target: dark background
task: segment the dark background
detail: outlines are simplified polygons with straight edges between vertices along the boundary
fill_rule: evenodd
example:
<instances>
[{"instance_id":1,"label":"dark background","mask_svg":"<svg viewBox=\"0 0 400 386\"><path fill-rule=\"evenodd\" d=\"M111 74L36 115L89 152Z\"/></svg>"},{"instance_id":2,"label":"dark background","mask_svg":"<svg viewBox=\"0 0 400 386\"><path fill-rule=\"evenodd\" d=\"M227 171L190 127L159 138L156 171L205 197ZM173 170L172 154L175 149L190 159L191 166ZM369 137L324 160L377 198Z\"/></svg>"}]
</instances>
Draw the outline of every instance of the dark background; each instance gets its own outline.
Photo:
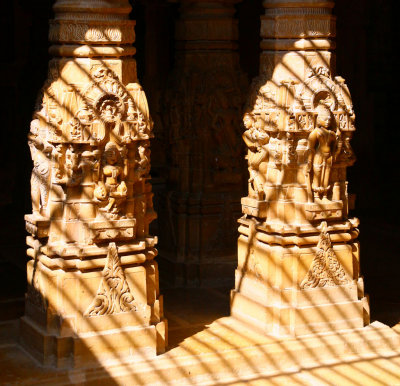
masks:
<instances>
[{"instance_id":1,"label":"dark background","mask_svg":"<svg viewBox=\"0 0 400 386\"><path fill-rule=\"evenodd\" d=\"M349 171L349 190L357 195L355 215L361 218L361 264L366 283L366 290L370 293L372 314L389 323L396 322L394 314L400 310L400 267L398 247L400 202L398 195L400 140L397 110L400 106L395 73L395 35L394 30L395 0L336 0L337 30L337 73L346 79L352 94L357 120L357 130L352 143L359 161ZM48 19L52 17L51 0L13 0L2 2L0 17L0 33L3 38L0 61L1 118L0 163L1 186L0 191L0 312L7 303L7 310L0 318L15 317L22 309L22 300L25 289L25 245L24 214L31 212L29 185L31 169L31 161L26 139L36 97L46 78L48 59ZM161 91L174 64L174 21L178 16L178 6L161 0L133 1L132 18L137 20L137 46L138 75L148 95L151 110L156 93ZM240 32L239 44L242 69L250 79L258 74L260 16L262 12L261 0L244 0L237 6ZM165 161L161 127L155 127L157 139L153 142L153 165L159 166ZM159 168L152 174L157 178Z\"/></svg>"}]
</instances>

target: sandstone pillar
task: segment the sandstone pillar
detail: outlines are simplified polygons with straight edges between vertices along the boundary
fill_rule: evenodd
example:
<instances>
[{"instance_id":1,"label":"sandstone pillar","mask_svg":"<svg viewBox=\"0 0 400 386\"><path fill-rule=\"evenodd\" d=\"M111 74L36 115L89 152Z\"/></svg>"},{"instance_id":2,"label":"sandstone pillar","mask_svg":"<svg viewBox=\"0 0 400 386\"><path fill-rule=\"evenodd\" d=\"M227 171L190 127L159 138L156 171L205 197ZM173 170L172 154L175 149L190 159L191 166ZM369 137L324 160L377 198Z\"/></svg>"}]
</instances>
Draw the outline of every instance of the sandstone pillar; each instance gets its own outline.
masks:
<instances>
[{"instance_id":1,"label":"sandstone pillar","mask_svg":"<svg viewBox=\"0 0 400 386\"><path fill-rule=\"evenodd\" d=\"M159 293L157 264L154 260L156 239L148 233L149 224L156 216L152 206L151 186L149 182L150 158L149 142L152 135L152 124L145 95L137 79L133 43L135 39L134 22L127 18L131 9L128 0L57 0L54 6L55 16L50 23L50 52L54 57L49 64L49 74L38 101L28 138L34 165L31 179L33 213L26 216L28 254L31 258L28 264L28 290L26 296L26 310L21 325L21 344L44 365L60 367L93 365L110 359L127 360L137 357L152 356L164 351L166 343L166 322L163 317L162 298Z\"/></svg>"},{"instance_id":2,"label":"sandstone pillar","mask_svg":"<svg viewBox=\"0 0 400 386\"><path fill-rule=\"evenodd\" d=\"M333 1L316 1L264 0L265 14L262 18L260 75L252 84L244 119L245 130L243 138L248 148L248 196L242 199L243 217L239 220L238 263L235 288L232 292L232 315L270 334L281 335L297 335L361 327L369 323L369 309L360 274L358 232L358 219L348 217L349 197L347 188L346 169L354 163L355 159L350 143L355 128L352 101L344 79L335 74L334 38L335 34L335 19L332 15Z\"/></svg>"},{"instance_id":3,"label":"sandstone pillar","mask_svg":"<svg viewBox=\"0 0 400 386\"><path fill-rule=\"evenodd\" d=\"M238 28L234 6L239 0L181 0L180 17L176 24L176 54L175 67L167 87L164 118L169 140L169 183L163 211L164 234L160 239L160 258L176 284L197 285L215 285L231 280L236 258L233 247L236 237L235 217L240 214L240 198L243 193L243 167L240 160L243 153L240 137L240 121L244 90L246 82L240 70L237 48Z\"/></svg>"}]
</instances>

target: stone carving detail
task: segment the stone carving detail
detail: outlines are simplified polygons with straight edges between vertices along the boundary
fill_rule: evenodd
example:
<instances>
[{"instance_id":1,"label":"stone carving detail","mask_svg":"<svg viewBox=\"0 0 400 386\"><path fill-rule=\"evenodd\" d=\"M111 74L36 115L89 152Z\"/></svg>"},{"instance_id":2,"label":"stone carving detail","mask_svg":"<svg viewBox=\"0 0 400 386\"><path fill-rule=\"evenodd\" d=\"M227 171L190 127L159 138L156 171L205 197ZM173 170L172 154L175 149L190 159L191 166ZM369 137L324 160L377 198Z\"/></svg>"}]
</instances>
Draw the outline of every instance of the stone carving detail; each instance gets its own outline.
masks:
<instances>
[{"instance_id":1,"label":"stone carving detail","mask_svg":"<svg viewBox=\"0 0 400 386\"><path fill-rule=\"evenodd\" d=\"M329 15L326 19L311 19L313 18L306 19L302 18L297 20L289 19L291 20L273 20L266 22L262 31L262 36L272 36L274 35L278 38L286 38L301 37L305 38L310 37L314 38L319 37L326 37L335 36L335 24Z\"/></svg>"},{"instance_id":2,"label":"stone carving detail","mask_svg":"<svg viewBox=\"0 0 400 386\"><path fill-rule=\"evenodd\" d=\"M247 157L249 168L249 172L250 176L249 181L249 196L255 198L262 200L263 196L265 179L259 171L260 164L263 162L267 162L269 154L268 144L270 137L262 128L262 122L260 121L256 124L251 114L246 114L244 118L244 127L247 129L243 135L244 140L249 149Z\"/></svg>"},{"instance_id":3,"label":"stone carving detail","mask_svg":"<svg viewBox=\"0 0 400 386\"><path fill-rule=\"evenodd\" d=\"M102 273L103 277L100 284L95 298L85 313L86 316L97 316L115 314L125 312L136 311L135 301L125 277L124 271L121 266L118 250L115 243L110 243L107 258L106 264Z\"/></svg>"},{"instance_id":4,"label":"stone carving detail","mask_svg":"<svg viewBox=\"0 0 400 386\"><path fill-rule=\"evenodd\" d=\"M86 199L92 200L98 207L97 217L105 217L109 219L132 216L132 211L125 206L133 194L132 185L147 179L150 171L150 151L147 144L152 135L152 123L148 114L147 100L139 84L133 83L124 87L113 70L97 62L91 66L91 81L86 87L74 86L66 86L60 78L54 66L50 66L50 77L43 91L42 102L32 121L29 142L34 166L31 179L33 216L48 218L49 214L47 208L50 192L64 198L68 188L90 186L91 190L86 189ZM138 152L137 161L130 155Z\"/></svg>"},{"instance_id":5,"label":"stone carving detail","mask_svg":"<svg viewBox=\"0 0 400 386\"><path fill-rule=\"evenodd\" d=\"M109 22L96 22L99 24L90 24L76 22L74 23L65 23L58 21L50 23L49 40L51 41L68 42L91 42L114 43L132 43L135 39L135 34L130 21L115 21L113 22L119 26L111 27Z\"/></svg>"},{"instance_id":6,"label":"stone carving detail","mask_svg":"<svg viewBox=\"0 0 400 386\"><path fill-rule=\"evenodd\" d=\"M331 131L332 123L332 116L331 112L327 106L321 103L316 109L316 125L314 129L310 134L308 138L310 150L307 171L310 176L310 183L315 197L323 196L324 199L327 199L327 195L330 188L330 176L332 165L336 155L340 153L342 143L340 140L340 129L336 134ZM310 173L312 168L312 178Z\"/></svg>"},{"instance_id":7,"label":"stone carving detail","mask_svg":"<svg viewBox=\"0 0 400 386\"><path fill-rule=\"evenodd\" d=\"M171 154L176 168L182 160L174 159L184 152L187 145L191 147L192 156L198 158L200 163L195 167L200 170L202 181L196 181L195 184L208 185L218 185L234 183L241 179L241 168L240 164L241 147L238 141L241 126L237 124L240 114L242 97L240 87L242 83L241 74L237 73L229 66L213 63L213 68L209 68L209 64L204 63L204 68L197 70L195 65L189 76L180 69L173 80L175 87L168 92L167 99L166 123L170 130L170 140L174 150ZM200 62L205 59L200 56L196 59ZM192 135L187 139L189 127Z\"/></svg>"},{"instance_id":8,"label":"stone carving detail","mask_svg":"<svg viewBox=\"0 0 400 386\"><path fill-rule=\"evenodd\" d=\"M135 50L129 43L134 40L134 21L128 20L131 7L128 0L109 1L99 0L56 0L54 5L55 17L51 24L50 35L53 44L49 52L55 56L50 62L48 77L37 101L28 137L33 162L32 179L32 213L25 216L27 231L32 235L27 237L29 263L25 316L21 322L22 339L30 352L46 366L67 367L91 364L94 358L89 349L79 353L79 359L73 345L62 343L76 341L80 346L101 347L101 356L105 360L135 355L138 349L154 355L165 351L166 326L163 319L162 298L159 294L155 244L158 240L149 233L149 225L156 217L152 201L153 196L150 182L150 140L152 136L152 123L145 94L137 80ZM157 340L148 340L149 331L157 332ZM136 298L135 288L141 288L140 300ZM107 348L102 343L105 332L108 337ZM133 338L141 342L140 347L131 344ZM37 338L31 339L32 331Z\"/></svg>"},{"instance_id":9,"label":"stone carving detail","mask_svg":"<svg viewBox=\"0 0 400 386\"><path fill-rule=\"evenodd\" d=\"M335 64L334 43L330 38L335 35L335 18L332 14L333 1L263 1L267 13L262 18L260 75L253 82L245 111L243 138L248 150L247 160L249 172L248 196L241 199L243 216L239 219L238 266L235 276L235 287L231 299L231 315L267 333L280 336L289 334L297 336L343 329L360 328L367 324L369 312L368 301L363 292L363 279L359 275L358 219L349 218L349 204L347 168L356 161L350 142L355 129L354 122L355 118L350 93L343 78L334 75ZM351 315L346 311L350 308L355 311ZM256 265L254 255L262 264Z\"/></svg>"},{"instance_id":10,"label":"stone carving detail","mask_svg":"<svg viewBox=\"0 0 400 386\"><path fill-rule=\"evenodd\" d=\"M119 151L116 144L112 142L108 142L104 149L99 181L97 183L94 192L95 199L98 203L100 211L104 212L111 215L117 215L121 210L121 206L127 198L127 188L125 180L128 174L128 161L124 156L126 149ZM121 166L121 159L125 160L123 166Z\"/></svg>"},{"instance_id":11,"label":"stone carving detail","mask_svg":"<svg viewBox=\"0 0 400 386\"><path fill-rule=\"evenodd\" d=\"M259 77L252 84L249 101L244 118L245 131L242 137L248 148L249 186L249 198L260 201L268 201L268 197L276 195L278 199L287 199L285 190L281 188L282 184L302 184L307 194L307 202L316 205L305 207L308 219L313 220L333 215L341 217L343 207L342 203L345 199L345 184L343 171L354 162L354 155L350 144L351 134L354 130L354 113L348 90L342 78L338 77L332 79L329 69L322 65L311 66L303 83L290 79L282 80L278 83L266 79L265 75ZM296 169L302 170L304 181L294 178L290 179Z\"/></svg>"},{"instance_id":12,"label":"stone carving detail","mask_svg":"<svg viewBox=\"0 0 400 386\"><path fill-rule=\"evenodd\" d=\"M33 215L36 217L41 217L40 213L44 212L47 206L49 196L50 184L50 168L49 153L51 153L52 149L51 145L46 140L42 138L39 132L39 120L36 119L31 122L30 132L28 136L28 142L30 149L33 162L33 168L31 176L31 189L32 207Z\"/></svg>"},{"instance_id":13,"label":"stone carving detail","mask_svg":"<svg viewBox=\"0 0 400 386\"><path fill-rule=\"evenodd\" d=\"M52 144L63 143L89 144L93 146L104 142L108 134L118 143L128 144L135 140L146 140L150 138L152 125L148 113L148 108L145 96L139 84L131 84L125 88L113 71L102 64L92 66L91 72L92 82L80 91L77 86L71 89L66 88L60 79L55 79L45 88L42 103L42 108L36 114L42 128L42 135L46 136L45 140ZM60 101L65 97L65 102L62 107Z\"/></svg>"},{"instance_id":14,"label":"stone carving detail","mask_svg":"<svg viewBox=\"0 0 400 386\"><path fill-rule=\"evenodd\" d=\"M327 223L323 222L321 225L322 228L319 241L317 247L316 255L306 276L300 285L300 289L306 289L320 287L350 284L350 282L343 268L338 260L332 247L330 237L327 231Z\"/></svg>"}]
</instances>

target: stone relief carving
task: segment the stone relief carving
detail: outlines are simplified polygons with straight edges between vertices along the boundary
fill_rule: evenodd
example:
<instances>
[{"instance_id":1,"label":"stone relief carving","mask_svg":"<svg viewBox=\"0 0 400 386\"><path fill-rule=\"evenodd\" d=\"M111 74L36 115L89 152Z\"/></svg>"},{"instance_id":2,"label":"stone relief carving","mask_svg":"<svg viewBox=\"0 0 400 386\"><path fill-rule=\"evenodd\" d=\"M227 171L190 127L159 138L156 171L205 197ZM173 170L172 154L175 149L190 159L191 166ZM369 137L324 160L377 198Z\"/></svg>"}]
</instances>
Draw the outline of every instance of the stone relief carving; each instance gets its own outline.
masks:
<instances>
[{"instance_id":1,"label":"stone relief carving","mask_svg":"<svg viewBox=\"0 0 400 386\"><path fill-rule=\"evenodd\" d=\"M239 85L241 80L235 79L236 74L231 69L214 63L213 68L205 67L199 71L193 70L190 75L185 75L180 70L177 74L178 79L174 79L174 90L166 94L168 110L165 115L171 143L174 149L172 153L181 154L185 151L185 147L189 144L192 149L192 153L201 154L201 164L195 167L202 169L204 184L208 185L228 183L232 183L241 179L241 168L240 163L241 147L238 141L238 137L240 128L237 124L241 108L242 98ZM173 160L177 167L180 161L172 154Z\"/></svg>"},{"instance_id":2,"label":"stone relief carving","mask_svg":"<svg viewBox=\"0 0 400 386\"><path fill-rule=\"evenodd\" d=\"M49 159L49 155L52 151L51 145L45 140L40 132L39 121L36 119L31 122L30 132L28 138L28 142L30 149L33 162L33 169L31 175L31 188L32 212L35 217L41 217L47 206L49 196L51 165Z\"/></svg>"},{"instance_id":3,"label":"stone relief carving","mask_svg":"<svg viewBox=\"0 0 400 386\"><path fill-rule=\"evenodd\" d=\"M307 201L311 205L304 207L310 220L326 217L333 214L340 217L345 199L346 184L343 170L354 162L355 158L350 142L354 126L354 114L350 95L343 79L339 77L332 79L330 70L322 65L315 65L310 68L303 83L290 79L283 80L278 84L267 79L265 74L257 78L252 85L248 104L244 118L244 130L243 138L248 148L249 186L249 197L257 201L264 201L275 188L275 196L287 199L282 184L301 184L307 193ZM304 175L304 182L292 177L298 168Z\"/></svg>"},{"instance_id":4,"label":"stone relief carving","mask_svg":"<svg viewBox=\"0 0 400 386\"><path fill-rule=\"evenodd\" d=\"M306 276L300 285L300 289L306 289L320 287L350 284L350 282L342 266L335 255L331 242L329 234L327 231L327 223L323 222L321 225L322 228L316 254L309 270Z\"/></svg>"},{"instance_id":5,"label":"stone relief carving","mask_svg":"<svg viewBox=\"0 0 400 386\"><path fill-rule=\"evenodd\" d=\"M103 154L100 175L94 191L95 200L99 203L100 210L112 215L116 215L120 212L122 203L126 200L127 194L127 188L125 180L128 174L128 159L125 158L126 152L126 147L119 151L115 143L109 142L105 147ZM125 164L121 165L121 159L122 159Z\"/></svg>"},{"instance_id":6,"label":"stone relief carving","mask_svg":"<svg viewBox=\"0 0 400 386\"><path fill-rule=\"evenodd\" d=\"M118 250L115 243L110 243L106 264L102 273L103 277L101 280L97 294L85 313L86 316L97 316L115 314L125 312L136 311L135 301L125 277L125 275L120 263L120 258L118 254Z\"/></svg>"},{"instance_id":7,"label":"stone relief carving","mask_svg":"<svg viewBox=\"0 0 400 386\"><path fill-rule=\"evenodd\" d=\"M99 21L89 25L89 24L78 21L74 23L63 23L59 21L54 21L50 23L49 40L51 41L70 42L101 42L105 43L109 42L130 43L135 40L135 35L130 22L128 21L114 21L114 23L119 25L116 27L112 27L106 22Z\"/></svg>"},{"instance_id":8,"label":"stone relief carving","mask_svg":"<svg viewBox=\"0 0 400 386\"><path fill-rule=\"evenodd\" d=\"M332 114L330 110L327 106L320 104L316 109L316 125L314 129L309 135L308 139L309 143L309 155L307 167L307 172L309 175L311 187L315 197L320 198L327 199L328 192L331 188L330 183L330 177L332 165L335 158L340 152L342 142L337 138L340 138L340 130L335 134L332 130Z\"/></svg>"},{"instance_id":9,"label":"stone relief carving","mask_svg":"<svg viewBox=\"0 0 400 386\"><path fill-rule=\"evenodd\" d=\"M265 179L259 169L261 163L268 160L269 150L267 146L269 142L269 135L263 130L262 121L255 122L253 117L249 114L246 114L244 118L244 124L246 129L247 129L243 135L243 139L248 147L248 154L246 157L248 161L250 177L249 180L249 196L260 200L263 199L264 187Z\"/></svg>"},{"instance_id":10,"label":"stone relief carving","mask_svg":"<svg viewBox=\"0 0 400 386\"><path fill-rule=\"evenodd\" d=\"M152 188L149 182L150 162L150 142L153 124L150 117L146 96L137 81L135 48L129 44L134 40L134 21L129 19L131 6L128 0L109 1L97 0L56 0L54 5L55 17L50 26L51 54L55 56L49 63L49 74L36 104L28 140L34 165L32 172L32 214L25 215L29 260L27 264L28 280L25 315L21 322L21 336L29 337L23 343L46 366L60 368L93 364L94 358L89 349L76 353L75 345L99 347L107 334L109 343L101 349L103 360L127 358L144 353L151 356L165 351L167 328L163 318L162 299L158 289L158 269L155 260L157 239L149 233L149 224L155 217L152 201ZM129 343L133 339L142 342L138 347ZM136 288L140 288L140 301L137 296ZM158 339L148 339L149 333L153 336ZM33 333L38 339L29 339Z\"/></svg>"},{"instance_id":11,"label":"stone relief carving","mask_svg":"<svg viewBox=\"0 0 400 386\"><path fill-rule=\"evenodd\" d=\"M33 214L37 218L49 218L48 201L64 201L64 217L78 216L80 220L91 222L95 221L124 219L133 217L134 195L133 186L144 191L144 186L139 188L137 184L145 182L150 172L150 159L149 140L152 135L152 123L148 113L147 101L141 86L134 83L123 86L113 70L100 63L93 63L90 70L91 82L83 87L78 84L66 86L59 77L58 71L54 66L50 66L50 78L44 87L42 100L32 122L29 137L29 144L34 165L31 177ZM132 237L136 232L122 224L123 232L108 230L101 233L96 224L95 234L107 234L108 238ZM92 202L96 210L80 211L81 201ZM142 210L152 210L151 206L141 205ZM76 198L68 205L70 193ZM92 242L97 238L89 237L86 242ZM151 221L143 216L144 221Z\"/></svg>"},{"instance_id":12,"label":"stone relief carving","mask_svg":"<svg viewBox=\"0 0 400 386\"><path fill-rule=\"evenodd\" d=\"M256 328L276 336L298 336L338 330L360 328L369 323L369 308L359 271L358 219L349 218L349 200L346 168L354 163L355 157L350 142L355 129L354 122L355 118L350 93L343 78L332 75L335 68L335 43L331 38L335 33L335 18L332 14L333 2L297 1L263 1L266 12L261 18L261 38L260 76L253 82L245 111L243 137L248 149L248 163L249 173L248 196L241 199L243 217L239 218L238 265L235 275L235 288L232 292L231 315ZM347 312L348 307L357 311L350 316Z\"/></svg>"}]
</instances>

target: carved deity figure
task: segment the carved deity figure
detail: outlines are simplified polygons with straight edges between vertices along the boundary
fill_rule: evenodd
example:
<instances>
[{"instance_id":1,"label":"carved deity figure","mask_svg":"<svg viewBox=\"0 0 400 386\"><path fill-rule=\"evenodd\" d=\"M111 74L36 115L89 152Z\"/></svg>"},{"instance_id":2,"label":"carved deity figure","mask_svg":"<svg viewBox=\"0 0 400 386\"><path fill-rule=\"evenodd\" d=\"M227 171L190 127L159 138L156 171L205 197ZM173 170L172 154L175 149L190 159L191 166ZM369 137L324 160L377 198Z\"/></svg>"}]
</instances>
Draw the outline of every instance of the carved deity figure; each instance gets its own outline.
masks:
<instances>
[{"instance_id":1,"label":"carved deity figure","mask_svg":"<svg viewBox=\"0 0 400 386\"><path fill-rule=\"evenodd\" d=\"M333 161L340 151L339 140L340 132L334 133L332 130L332 114L329 108L322 104L320 104L316 109L317 116L316 119L316 125L314 129L310 134L308 138L310 151L308 159L307 170L312 191L314 194L314 198L322 198L327 200L327 196L330 189L330 177Z\"/></svg>"},{"instance_id":2,"label":"carved deity figure","mask_svg":"<svg viewBox=\"0 0 400 386\"><path fill-rule=\"evenodd\" d=\"M39 130L39 119L34 119L31 123L30 132L28 138L28 143L30 148L33 165L31 177L31 187L32 209L33 215L38 218L42 217L42 211L46 208L48 200L50 187L50 174L51 164L50 155L52 151L52 147L45 139L41 137Z\"/></svg>"},{"instance_id":3,"label":"carved deity figure","mask_svg":"<svg viewBox=\"0 0 400 386\"><path fill-rule=\"evenodd\" d=\"M338 157L338 161L341 161L346 163L346 165L352 166L356 160L356 157L353 150L350 141L351 143L352 133L350 132L347 132L343 133L344 138L343 141L343 145L342 150Z\"/></svg>"},{"instance_id":4,"label":"carved deity figure","mask_svg":"<svg viewBox=\"0 0 400 386\"><path fill-rule=\"evenodd\" d=\"M115 143L109 142L106 146L103 155L101 174L100 179L94 191L95 199L105 205L99 210L112 214L118 214L120 211L120 206L126 198L127 194L127 187L124 179L128 173L128 166L125 154L121 154L121 156L124 160L124 166L119 165L119 159L120 153Z\"/></svg>"},{"instance_id":5,"label":"carved deity figure","mask_svg":"<svg viewBox=\"0 0 400 386\"><path fill-rule=\"evenodd\" d=\"M244 117L244 123L246 130L243 135L243 139L248 147L248 153L247 157L248 163L248 168L250 176L249 181L249 196L260 200L263 198L265 178L259 170L260 164L268 159L268 151L267 147L269 140L269 135L264 131L262 119L255 122L255 120L250 113L246 113Z\"/></svg>"},{"instance_id":6,"label":"carved deity figure","mask_svg":"<svg viewBox=\"0 0 400 386\"><path fill-rule=\"evenodd\" d=\"M67 149L65 155L65 166L67 177L67 186L72 187L77 186L81 182L82 176L78 174L79 160L79 153L75 149L73 144L70 144Z\"/></svg>"},{"instance_id":7,"label":"carved deity figure","mask_svg":"<svg viewBox=\"0 0 400 386\"><path fill-rule=\"evenodd\" d=\"M140 179L144 177L150 173L150 150L147 145L148 144L143 144L138 147L138 154L136 162L136 166L135 170L137 179Z\"/></svg>"},{"instance_id":8,"label":"carved deity figure","mask_svg":"<svg viewBox=\"0 0 400 386\"><path fill-rule=\"evenodd\" d=\"M62 144L58 144L53 147L52 153L53 163L53 179L54 183L59 184L65 184L66 182L66 176L64 172L64 166L65 168L64 159L64 149Z\"/></svg>"}]
</instances>

